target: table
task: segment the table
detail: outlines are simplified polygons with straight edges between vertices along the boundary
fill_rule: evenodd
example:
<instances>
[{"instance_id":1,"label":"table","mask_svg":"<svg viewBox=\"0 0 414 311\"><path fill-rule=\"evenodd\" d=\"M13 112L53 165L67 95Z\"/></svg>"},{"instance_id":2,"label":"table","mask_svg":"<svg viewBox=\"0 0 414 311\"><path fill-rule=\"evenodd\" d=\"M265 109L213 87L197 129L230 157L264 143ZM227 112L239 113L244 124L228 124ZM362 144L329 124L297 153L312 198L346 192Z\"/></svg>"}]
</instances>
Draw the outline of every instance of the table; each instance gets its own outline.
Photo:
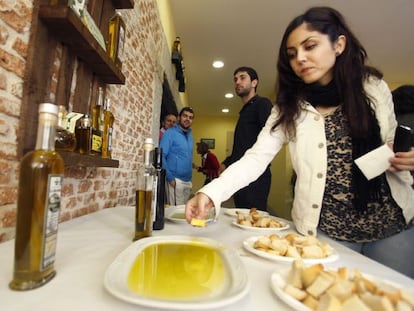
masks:
<instances>
[{"instance_id":1,"label":"table","mask_svg":"<svg viewBox=\"0 0 414 311\"><path fill-rule=\"evenodd\" d=\"M58 242L55 267L58 274L50 282L39 288L30 291L20 292L13 291L8 288L8 284L12 278L14 249L14 239L0 244L0 310L7 311L37 309L56 311L75 310L79 311L86 310L112 311L117 310L154 310L131 304L118 299L107 292L103 285L103 279L105 271L119 253L129 246L132 242L134 223L134 208L130 206L118 206L118 207L106 209L71 220L60 224L58 235ZM218 221L205 228L196 228L186 224L173 223L166 221L164 229L153 233L154 236L169 235L194 235L216 239L234 248L238 251L245 266L252 285L248 294L234 304L219 310L292 310L275 296L270 287L270 274L277 269L287 269L291 264L270 261L245 252L242 248L242 241L249 237L258 234L231 225L233 218L224 214L223 209ZM346 266L393 281L411 290L414 288L414 280L403 275L330 240L329 243L338 251L340 258L337 262L324 265L332 267Z\"/></svg>"}]
</instances>

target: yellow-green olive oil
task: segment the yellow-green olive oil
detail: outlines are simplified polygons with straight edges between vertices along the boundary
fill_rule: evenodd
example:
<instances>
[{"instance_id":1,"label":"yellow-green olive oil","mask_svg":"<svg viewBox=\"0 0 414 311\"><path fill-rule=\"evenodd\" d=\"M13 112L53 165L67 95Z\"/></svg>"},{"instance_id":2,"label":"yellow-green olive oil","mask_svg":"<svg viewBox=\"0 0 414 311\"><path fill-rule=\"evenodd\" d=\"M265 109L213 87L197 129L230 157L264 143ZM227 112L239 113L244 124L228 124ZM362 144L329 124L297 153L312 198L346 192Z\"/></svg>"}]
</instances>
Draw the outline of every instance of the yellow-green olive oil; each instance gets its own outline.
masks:
<instances>
[{"instance_id":1,"label":"yellow-green olive oil","mask_svg":"<svg viewBox=\"0 0 414 311\"><path fill-rule=\"evenodd\" d=\"M130 270L127 281L129 289L135 293L153 299L181 301L201 300L219 297L228 286L229 281L229 277L224 259L218 249L198 242L192 242L188 243L182 242L166 242L148 246L138 255Z\"/></svg>"}]
</instances>

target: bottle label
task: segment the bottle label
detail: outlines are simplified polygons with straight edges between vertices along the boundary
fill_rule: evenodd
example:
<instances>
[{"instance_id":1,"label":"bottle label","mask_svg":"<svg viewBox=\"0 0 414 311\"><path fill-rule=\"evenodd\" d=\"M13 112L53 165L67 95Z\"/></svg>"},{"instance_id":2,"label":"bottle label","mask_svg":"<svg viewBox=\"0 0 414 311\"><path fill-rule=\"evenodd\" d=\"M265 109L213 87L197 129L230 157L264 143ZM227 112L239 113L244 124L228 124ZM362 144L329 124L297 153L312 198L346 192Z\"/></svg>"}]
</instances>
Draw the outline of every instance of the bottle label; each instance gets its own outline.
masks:
<instances>
[{"instance_id":1,"label":"bottle label","mask_svg":"<svg viewBox=\"0 0 414 311\"><path fill-rule=\"evenodd\" d=\"M158 186L158 177L155 173L154 175L153 182L153 186L152 193L153 193L151 209L151 214L152 222L154 222L156 218L156 210L158 194L157 190Z\"/></svg>"},{"instance_id":2,"label":"bottle label","mask_svg":"<svg viewBox=\"0 0 414 311\"><path fill-rule=\"evenodd\" d=\"M112 150L112 136L113 128L111 127L109 127L108 134L108 151L111 152Z\"/></svg>"},{"instance_id":3,"label":"bottle label","mask_svg":"<svg viewBox=\"0 0 414 311\"><path fill-rule=\"evenodd\" d=\"M45 206L45 224L43 236L44 241L43 246L42 255L41 270L45 269L50 265L54 263L55 259L59 218L61 202L61 192L63 175L59 174L49 174L48 179L47 190Z\"/></svg>"},{"instance_id":4,"label":"bottle label","mask_svg":"<svg viewBox=\"0 0 414 311\"><path fill-rule=\"evenodd\" d=\"M99 152L103 151L102 150L102 137L98 135L94 134L92 134L92 145L91 147L92 151Z\"/></svg>"}]
</instances>

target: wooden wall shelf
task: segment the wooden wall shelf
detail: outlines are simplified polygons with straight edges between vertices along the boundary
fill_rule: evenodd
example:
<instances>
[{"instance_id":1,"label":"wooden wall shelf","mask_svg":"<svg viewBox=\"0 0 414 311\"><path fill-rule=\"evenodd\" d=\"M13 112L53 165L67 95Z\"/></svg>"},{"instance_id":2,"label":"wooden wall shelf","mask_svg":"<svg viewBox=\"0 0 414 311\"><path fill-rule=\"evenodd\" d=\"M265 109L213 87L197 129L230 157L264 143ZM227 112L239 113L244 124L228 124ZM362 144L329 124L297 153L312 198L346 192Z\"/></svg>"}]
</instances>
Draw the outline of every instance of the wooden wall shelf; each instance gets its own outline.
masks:
<instances>
[{"instance_id":1,"label":"wooden wall shelf","mask_svg":"<svg viewBox=\"0 0 414 311\"><path fill-rule=\"evenodd\" d=\"M98 156L86 155L82 155L74 152L58 151L58 153L63 157L65 167L75 166L88 167L108 167L119 168L119 162L118 160L102 158Z\"/></svg>"},{"instance_id":2,"label":"wooden wall shelf","mask_svg":"<svg viewBox=\"0 0 414 311\"><path fill-rule=\"evenodd\" d=\"M105 50L99 44L87 28L81 21L79 17L69 7L62 5L41 5L39 12L39 17L46 25L49 31L55 35L57 40L66 44L72 52L87 64L91 69L95 73L101 78L103 82L110 84L125 84L125 77L121 71L109 57ZM125 4L124 2L132 3L128 0L118 0L113 3Z\"/></svg>"}]
</instances>

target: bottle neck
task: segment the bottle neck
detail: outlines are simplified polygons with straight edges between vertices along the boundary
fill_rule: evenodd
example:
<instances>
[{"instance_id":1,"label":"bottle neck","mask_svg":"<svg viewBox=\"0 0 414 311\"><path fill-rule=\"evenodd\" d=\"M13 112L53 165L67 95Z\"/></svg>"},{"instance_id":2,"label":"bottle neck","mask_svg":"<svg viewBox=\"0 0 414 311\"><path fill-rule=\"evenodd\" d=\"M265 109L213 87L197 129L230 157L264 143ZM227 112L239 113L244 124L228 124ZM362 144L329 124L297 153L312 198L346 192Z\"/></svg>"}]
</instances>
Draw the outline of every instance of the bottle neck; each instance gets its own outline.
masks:
<instances>
[{"instance_id":1,"label":"bottle neck","mask_svg":"<svg viewBox=\"0 0 414 311\"><path fill-rule=\"evenodd\" d=\"M43 112L39 114L39 117L37 135L36 145L35 150L55 150L55 141L57 121L57 115L50 113Z\"/></svg>"},{"instance_id":2,"label":"bottle neck","mask_svg":"<svg viewBox=\"0 0 414 311\"><path fill-rule=\"evenodd\" d=\"M151 153L151 150L144 150L144 164L145 168L147 168L151 167L151 158L150 160L151 156L150 157Z\"/></svg>"}]
</instances>

